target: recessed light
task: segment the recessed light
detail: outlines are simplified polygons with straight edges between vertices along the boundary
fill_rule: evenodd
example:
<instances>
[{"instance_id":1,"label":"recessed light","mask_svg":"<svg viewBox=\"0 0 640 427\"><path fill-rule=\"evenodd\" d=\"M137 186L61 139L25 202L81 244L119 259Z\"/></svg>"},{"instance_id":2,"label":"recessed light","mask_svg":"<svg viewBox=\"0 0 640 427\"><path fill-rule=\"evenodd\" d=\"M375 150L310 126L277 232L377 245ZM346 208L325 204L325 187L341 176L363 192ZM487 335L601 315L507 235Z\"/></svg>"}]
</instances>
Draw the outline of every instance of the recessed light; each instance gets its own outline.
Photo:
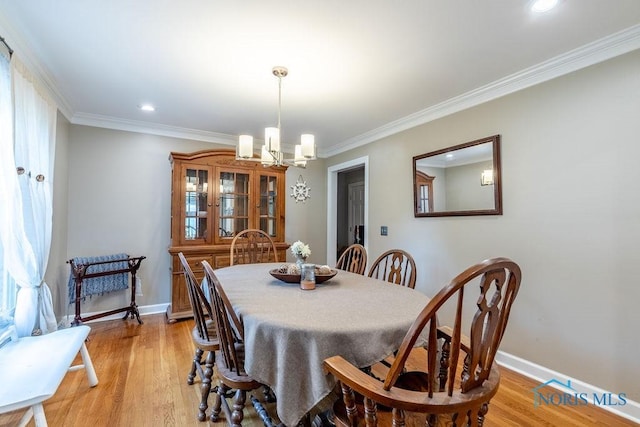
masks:
<instances>
[{"instance_id":1,"label":"recessed light","mask_svg":"<svg viewBox=\"0 0 640 427\"><path fill-rule=\"evenodd\" d=\"M541 13L546 12L550 10L556 6L558 2L558 0L537 0L532 3L531 10L534 12Z\"/></svg>"},{"instance_id":2,"label":"recessed light","mask_svg":"<svg viewBox=\"0 0 640 427\"><path fill-rule=\"evenodd\" d=\"M143 111L151 112L155 111L155 107L153 105L149 104L141 104L140 106L139 104L139 109Z\"/></svg>"}]
</instances>

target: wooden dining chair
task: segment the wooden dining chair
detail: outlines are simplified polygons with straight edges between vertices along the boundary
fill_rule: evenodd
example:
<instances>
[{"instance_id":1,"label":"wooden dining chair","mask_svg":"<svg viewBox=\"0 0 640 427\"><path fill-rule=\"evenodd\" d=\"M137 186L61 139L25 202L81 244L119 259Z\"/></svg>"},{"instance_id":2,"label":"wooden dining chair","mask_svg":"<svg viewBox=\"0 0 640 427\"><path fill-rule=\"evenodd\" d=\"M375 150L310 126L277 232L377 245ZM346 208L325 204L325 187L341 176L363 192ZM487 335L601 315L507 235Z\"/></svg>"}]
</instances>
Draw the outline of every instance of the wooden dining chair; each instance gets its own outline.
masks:
<instances>
[{"instance_id":1,"label":"wooden dining chair","mask_svg":"<svg viewBox=\"0 0 640 427\"><path fill-rule=\"evenodd\" d=\"M343 397L334 405L335 421L337 426L416 425L462 425L481 426L487 413L489 401L498 391L500 374L493 361L505 331L512 306L521 282L521 271L517 264L506 258L493 258L475 265L465 270L439 291L421 312L405 336L394 361L384 379L377 379L363 372L339 355L324 360L324 368L339 381ZM426 337L426 371L406 372L404 364L420 337ZM451 327L440 326L447 313L451 314ZM467 317L469 306L475 302L475 316ZM378 404L388 407L391 411L377 411ZM440 310L448 302L449 310ZM468 336L463 336L463 330L469 332Z\"/></svg>"},{"instance_id":2,"label":"wooden dining chair","mask_svg":"<svg viewBox=\"0 0 640 427\"><path fill-rule=\"evenodd\" d=\"M370 268L368 275L370 277L411 288L415 288L416 276L416 266L413 257L406 251L399 249L392 249L381 254L373 263Z\"/></svg>"},{"instance_id":3,"label":"wooden dining chair","mask_svg":"<svg viewBox=\"0 0 640 427\"><path fill-rule=\"evenodd\" d=\"M361 244L352 244L341 254L337 262L336 267L338 269L364 275L367 261L367 256L366 249Z\"/></svg>"},{"instance_id":4,"label":"wooden dining chair","mask_svg":"<svg viewBox=\"0 0 640 427\"><path fill-rule=\"evenodd\" d=\"M208 262L203 261L205 276L213 304L213 310L216 321L217 331L220 343L217 359L217 371L219 382L215 400L210 417L211 422L219 421L220 411L224 411L228 425L241 427L243 418L247 392L264 386L248 375L244 367L244 330L242 322L237 316L212 268ZM265 425L274 425L265 408L252 396L253 405ZM231 389L236 390L233 400L232 410L224 395Z\"/></svg>"},{"instance_id":5,"label":"wooden dining chair","mask_svg":"<svg viewBox=\"0 0 640 427\"><path fill-rule=\"evenodd\" d=\"M215 360L215 353L219 348L219 342L212 309L201 287L198 283L184 255L181 251L178 255L182 267L195 322L191 335L192 341L195 347L195 353L190 371L187 378L188 385L194 384L194 380L197 373L201 381L201 401L198 410L198 421L206 421L206 411L208 407L208 397L211 390L211 382ZM206 351L207 354L203 364L203 356Z\"/></svg>"},{"instance_id":6,"label":"wooden dining chair","mask_svg":"<svg viewBox=\"0 0 640 427\"><path fill-rule=\"evenodd\" d=\"M276 248L272 238L265 232L259 229L247 229L238 233L232 240L230 250L230 265L259 263L278 262L278 256Z\"/></svg>"}]
</instances>

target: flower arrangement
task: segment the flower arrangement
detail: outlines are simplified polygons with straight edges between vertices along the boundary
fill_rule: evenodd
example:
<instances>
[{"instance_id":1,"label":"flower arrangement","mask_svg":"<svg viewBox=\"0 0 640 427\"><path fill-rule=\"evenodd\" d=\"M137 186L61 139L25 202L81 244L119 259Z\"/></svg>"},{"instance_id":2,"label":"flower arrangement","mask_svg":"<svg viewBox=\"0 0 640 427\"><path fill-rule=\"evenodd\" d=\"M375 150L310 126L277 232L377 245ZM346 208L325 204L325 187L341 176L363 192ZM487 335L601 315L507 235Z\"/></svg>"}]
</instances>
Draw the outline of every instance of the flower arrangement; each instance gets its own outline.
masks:
<instances>
[{"instance_id":1,"label":"flower arrangement","mask_svg":"<svg viewBox=\"0 0 640 427\"><path fill-rule=\"evenodd\" d=\"M303 242L298 240L291 245L290 249L292 254L297 258L301 258L305 259L309 256L311 255L311 251L308 245L303 243Z\"/></svg>"}]
</instances>

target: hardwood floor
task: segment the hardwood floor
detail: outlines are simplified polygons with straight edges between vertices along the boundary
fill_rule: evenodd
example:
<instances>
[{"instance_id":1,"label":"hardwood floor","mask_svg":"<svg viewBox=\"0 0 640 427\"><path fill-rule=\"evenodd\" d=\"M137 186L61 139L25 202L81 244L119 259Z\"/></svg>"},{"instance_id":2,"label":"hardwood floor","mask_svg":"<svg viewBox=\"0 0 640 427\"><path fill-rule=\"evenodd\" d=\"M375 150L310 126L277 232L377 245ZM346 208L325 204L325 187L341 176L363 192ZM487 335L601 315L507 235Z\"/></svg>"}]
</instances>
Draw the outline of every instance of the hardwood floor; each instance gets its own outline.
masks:
<instances>
[{"instance_id":1,"label":"hardwood floor","mask_svg":"<svg viewBox=\"0 0 640 427\"><path fill-rule=\"evenodd\" d=\"M93 323L88 346L100 383L94 388L89 388L84 371L69 372L54 396L45 403L44 408L49 425L53 427L150 426L187 426L226 425L225 421L217 423L199 422L195 419L200 398L198 382L190 386L185 382L193 354L190 333L193 323L189 320L167 325L164 315L143 316L144 324L140 325L134 320L123 321L119 320ZM502 379L500 389L491 402L484 427L521 426L632 426L636 424L591 405L574 407L564 406L546 406L534 407L531 389L537 386L536 382L501 367ZM0 415L0 427L16 426L24 410ZM248 400L243 425L256 427L263 426ZM45 364L48 356L43 353L42 360ZM35 425L32 419L28 426ZM276 412L270 408L272 416ZM5 387L12 385L0 384Z\"/></svg>"}]
</instances>

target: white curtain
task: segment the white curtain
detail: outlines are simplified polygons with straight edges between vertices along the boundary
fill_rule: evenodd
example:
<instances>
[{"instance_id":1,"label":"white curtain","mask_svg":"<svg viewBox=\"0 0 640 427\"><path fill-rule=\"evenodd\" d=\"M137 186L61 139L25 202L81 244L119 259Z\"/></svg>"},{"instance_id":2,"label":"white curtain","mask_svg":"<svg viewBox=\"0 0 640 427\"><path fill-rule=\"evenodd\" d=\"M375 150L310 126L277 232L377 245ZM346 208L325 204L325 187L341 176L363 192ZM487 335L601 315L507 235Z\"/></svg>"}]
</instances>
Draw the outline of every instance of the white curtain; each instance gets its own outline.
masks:
<instances>
[{"instance_id":1,"label":"white curtain","mask_svg":"<svg viewBox=\"0 0 640 427\"><path fill-rule=\"evenodd\" d=\"M8 219L2 227L2 241L6 266L19 287L14 318L19 337L54 331L57 324L53 310L50 289L44 281L52 235L52 207L53 167L55 146L56 106L38 86L29 72L15 56L11 61L12 69L14 104L14 144L13 165L1 185L5 185L8 192L10 208ZM16 167L24 168L24 173L16 175Z\"/></svg>"},{"instance_id":2,"label":"white curtain","mask_svg":"<svg viewBox=\"0 0 640 427\"><path fill-rule=\"evenodd\" d=\"M4 236L4 230L10 217L12 208L10 203L12 199L9 193L9 188L17 188L17 181L15 175L15 165L13 161L13 123L10 67L8 53L2 52L0 56L0 236ZM15 303L15 292L13 282L3 267L5 263L4 256L5 251L3 239L0 239L0 285L0 329L2 329L5 322L3 312L8 316ZM15 181L15 185L11 186L8 181Z\"/></svg>"}]
</instances>

